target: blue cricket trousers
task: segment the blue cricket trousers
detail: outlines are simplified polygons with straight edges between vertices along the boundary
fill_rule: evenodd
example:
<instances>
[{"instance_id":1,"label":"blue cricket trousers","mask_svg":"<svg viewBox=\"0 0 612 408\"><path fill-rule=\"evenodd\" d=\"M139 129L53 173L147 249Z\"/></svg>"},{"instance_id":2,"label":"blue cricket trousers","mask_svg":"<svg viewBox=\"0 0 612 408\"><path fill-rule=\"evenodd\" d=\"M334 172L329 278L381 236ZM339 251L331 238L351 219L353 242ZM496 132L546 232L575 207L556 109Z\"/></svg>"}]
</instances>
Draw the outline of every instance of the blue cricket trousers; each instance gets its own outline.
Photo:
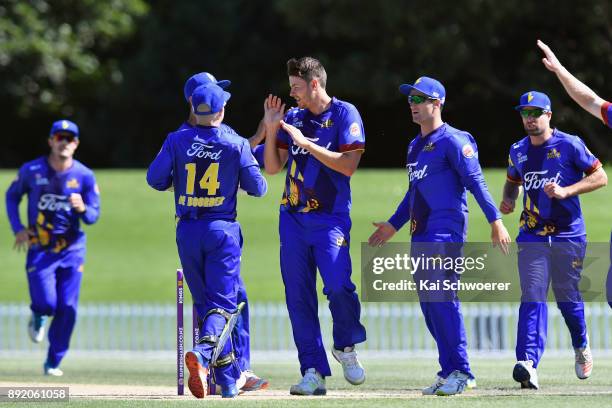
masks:
<instances>
[{"instance_id":1,"label":"blue cricket trousers","mask_svg":"<svg viewBox=\"0 0 612 408\"><path fill-rule=\"evenodd\" d=\"M318 316L318 305L316 289L316 271L319 270L323 281L323 294L327 297L333 321L333 345L337 350L366 341L366 329L360 322L360 305L356 291L356 287L351 280L352 269L349 251L351 221L348 214L299 213L286 211L281 211L279 221L281 274L285 288L286 303L291 323L302 375L310 368L314 368L323 376L330 376L331 372L324 347Z\"/></svg>"}]
</instances>

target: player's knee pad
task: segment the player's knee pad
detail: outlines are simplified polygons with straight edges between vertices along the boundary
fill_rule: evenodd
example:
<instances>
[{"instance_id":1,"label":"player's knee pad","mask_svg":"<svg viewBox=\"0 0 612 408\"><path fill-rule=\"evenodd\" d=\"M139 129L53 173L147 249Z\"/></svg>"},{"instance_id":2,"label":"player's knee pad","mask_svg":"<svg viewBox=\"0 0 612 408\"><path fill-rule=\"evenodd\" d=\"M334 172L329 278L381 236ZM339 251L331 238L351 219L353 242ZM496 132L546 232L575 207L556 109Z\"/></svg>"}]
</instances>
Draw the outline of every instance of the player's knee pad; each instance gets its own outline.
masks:
<instances>
[{"instance_id":1,"label":"player's knee pad","mask_svg":"<svg viewBox=\"0 0 612 408\"><path fill-rule=\"evenodd\" d=\"M206 313L200 324L201 326L200 328L203 333L198 342L198 344L210 344L214 346L218 343L220 335L224 326L229 320L231 318L231 314L223 309L219 308L213 308ZM212 333L211 328L206 322L210 319L215 319L216 321L217 316L220 316L224 324L216 328L213 322Z\"/></svg>"},{"instance_id":2,"label":"player's knee pad","mask_svg":"<svg viewBox=\"0 0 612 408\"><path fill-rule=\"evenodd\" d=\"M213 366L221 368L234 363L236 360L235 354L233 350L230 351L230 352L226 354L219 357L216 361Z\"/></svg>"}]
</instances>

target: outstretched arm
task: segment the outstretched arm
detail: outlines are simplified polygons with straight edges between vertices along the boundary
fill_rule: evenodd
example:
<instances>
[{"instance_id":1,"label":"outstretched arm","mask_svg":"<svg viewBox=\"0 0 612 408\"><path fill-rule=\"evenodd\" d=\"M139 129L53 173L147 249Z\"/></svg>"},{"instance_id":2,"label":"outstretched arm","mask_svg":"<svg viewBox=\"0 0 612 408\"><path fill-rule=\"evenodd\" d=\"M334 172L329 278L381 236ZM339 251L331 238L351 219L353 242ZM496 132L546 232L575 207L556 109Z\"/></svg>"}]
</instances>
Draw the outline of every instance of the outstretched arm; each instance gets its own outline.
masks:
<instances>
[{"instance_id":1,"label":"outstretched arm","mask_svg":"<svg viewBox=\"0 0 612 408\"><path fill-rule=\"evenodd\" d=\"M549 47L539 39L536 44L543 51L545 56L542 60L545 67L550 71L555 73L568 94L573 100L585 110L597 118L602 119L601 111L602 105L606 102L587 86L575 77L563 66Z\"/></svg>"}]
</instances>

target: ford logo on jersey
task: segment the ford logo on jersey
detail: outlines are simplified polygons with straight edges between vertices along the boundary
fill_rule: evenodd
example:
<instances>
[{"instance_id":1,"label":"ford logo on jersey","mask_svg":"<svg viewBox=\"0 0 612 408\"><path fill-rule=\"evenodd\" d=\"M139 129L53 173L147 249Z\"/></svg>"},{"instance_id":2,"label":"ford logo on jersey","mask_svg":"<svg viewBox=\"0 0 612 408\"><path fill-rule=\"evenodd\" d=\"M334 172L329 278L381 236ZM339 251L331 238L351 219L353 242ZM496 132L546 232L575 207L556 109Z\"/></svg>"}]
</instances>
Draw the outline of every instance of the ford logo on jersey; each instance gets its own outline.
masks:
<instances>
[{"instance_id":1,"label":"ford logo on jersey","mask_svg":"<svg viewBox=\"0 0 612 408\"><path fill-rule=\"evenodd\" d=\"M63 195L59 195L53 194L48 193L41 196L38 203L38 209L42 211L46 210L53 211L71 211L71 206L66 200L67 196Z\"/></svg>"},{"instance_id":2,"label":"ford logo on jersey","mask_svg":"<svg viewBox=\"0 0 612 408\"><path fill-rule=\"evenodd\" d=\"M292 155L308 155L309 153L307 150L296 145L292 144L291 147L291 151ZM318 138L314 138L304 137L307 139L315 143L320 139ZM331 142L329 142L325 148L329 150L330 146L331 146Z\"/></svg>"},{"instance_id":3,"label":"ford logo on jersey","mask_svg":"<svg viewBox=\"0 0 612 408\"><path fill-rule=\"evenodd\" d=\"M419 162L414 162L416 163L408 163L406 166L408 172L409 182L413 182L415 180L420 180L427 176L427 172L426 172L428 165L425 165L423 168L419 169L415 169Z\"/></svg>"},{"instance_id":4,"label":"ford logo on jersey","mask_svg":"<svg viewBox=\"0 0 612 408\"><path fill-rule=\"evenodd\" d=\"M559 184L559 181L561 173L559 172L553 177L542 177L548 173L548 170L544 170L542 171L536 171L525 173L524 178L523 176L525 190L529 190L540 189L545 185L549 183L554 183Z\"/></svg>"},{"instance_id":5,"label":"ford logo on jersey","mask_svg":"<svg viewBox=\"0 0 612 408\"><path fill-rule=\"evenodd\" d=\"M210 151L205 149L210 149L214 147L197 141L192 144L190 149L186 152L188 156L192 157L195 156L199 158L208 158L212 160L219 160L222 152L222 150L215 152Z\"/></svg>"}]
</instances>

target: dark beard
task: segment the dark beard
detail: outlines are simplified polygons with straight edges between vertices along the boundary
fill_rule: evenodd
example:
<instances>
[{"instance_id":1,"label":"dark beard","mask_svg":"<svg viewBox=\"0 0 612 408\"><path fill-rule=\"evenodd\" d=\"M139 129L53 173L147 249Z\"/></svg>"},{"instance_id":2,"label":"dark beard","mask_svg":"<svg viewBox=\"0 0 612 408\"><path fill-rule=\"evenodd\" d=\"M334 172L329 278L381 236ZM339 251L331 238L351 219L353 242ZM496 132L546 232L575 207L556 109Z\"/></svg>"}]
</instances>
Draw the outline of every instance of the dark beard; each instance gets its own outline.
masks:
<instances>
[{"instance_id":1,"label":"dark beard","mask_svg":"<svg viewBox=\"0 0 612 408\"><path fill-rule=\"evenodd\" d=\"M531 130L525 127L525 132L526 130L527 135L532 136L540 136L544 134L544 130L540 128L531 129Z\"/></svg>"}]
</instances>

